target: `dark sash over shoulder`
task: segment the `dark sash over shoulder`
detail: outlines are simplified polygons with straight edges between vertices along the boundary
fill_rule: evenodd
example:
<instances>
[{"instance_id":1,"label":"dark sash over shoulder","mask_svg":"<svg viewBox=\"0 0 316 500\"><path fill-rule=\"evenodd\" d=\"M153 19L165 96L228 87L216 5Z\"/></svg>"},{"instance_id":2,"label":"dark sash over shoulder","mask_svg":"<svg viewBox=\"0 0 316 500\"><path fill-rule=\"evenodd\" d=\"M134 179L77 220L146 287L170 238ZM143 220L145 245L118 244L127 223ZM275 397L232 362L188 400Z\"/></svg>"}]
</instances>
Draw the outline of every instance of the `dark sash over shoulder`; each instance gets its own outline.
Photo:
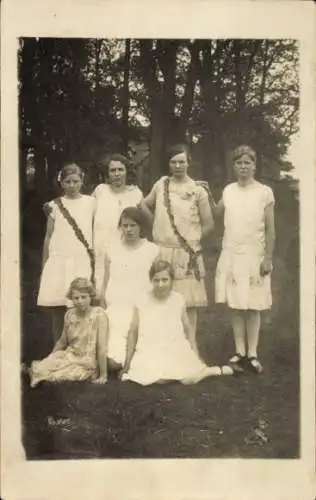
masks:
<instances>
[{"instance_id":1,"label":"dark sash over shoulder","mask_svg":"<svg viewBox=\"0 0 316 500\"><path fill-rule=\"evenodd\" d=\"M198 257L202 254L201 250L195 251L188 242L181 234L178 229L175 223L174 216L172 212L169 187L170 183L170 179L167 177L164 181L164 201L167 211L172 229L177 237L181 247L189 254L189 261L187 271L187 276L193 271L195 278L199 281L201 280L201 276L200 271L198 264Z\"/></svg>"},{"instance_id":2,"label":"dark sash over shoulder","mask_svg":"<svg viewBox=\"0 0 316 500\"><path fill-rule=\"evenodd\" d=\"M89 245L82 231L79 227L76 221L65 206L60 198L56 198L54 201L58 207L61 213L72 228L78 240L82 243L86 250L88 254L90 260L91 270L91 282L95 285L95 258L93 250Z\"/></svg>"}]
</instances>

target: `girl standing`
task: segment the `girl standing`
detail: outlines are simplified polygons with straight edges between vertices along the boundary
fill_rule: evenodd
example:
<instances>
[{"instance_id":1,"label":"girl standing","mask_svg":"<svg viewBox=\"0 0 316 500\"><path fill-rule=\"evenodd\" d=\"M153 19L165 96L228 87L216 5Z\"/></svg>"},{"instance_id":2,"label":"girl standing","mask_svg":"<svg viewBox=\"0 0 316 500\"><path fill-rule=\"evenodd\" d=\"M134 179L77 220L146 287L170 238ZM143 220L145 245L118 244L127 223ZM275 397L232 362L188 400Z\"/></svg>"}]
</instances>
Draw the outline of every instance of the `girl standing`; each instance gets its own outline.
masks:
<instances>
[{"instance_id":1,"label":"girl standing","mask_svg":"<svg viewBox=\"0 0 316 500\"><path fill-rule=\"evenodd\" d=\"M137 186L130 183L129 175L129 161L125 156L117 154L113 154L106 163L104 173L106 182L97 186L93 193L96 200L96 212L94 222L94 247L96 255L96 280L97 290L100 294L100 289L102 282L102 277L105 249L112 241L120 239L120 232L118 228L118 223L123 209L130 206L137 206L141 201L143 196L141 191Z\"/></svg>"},{"instance_id":2,"label":"girl standing","mask_svg":"<svg viewBox=\"0 0 316 500\"><path fill-rule=\"evenodd\" d=\"M233 374L233 370L229 367L208 366L202 362L193 348L189 340L190 332L190 324L186 312L184 299L182 295L172 290L174 274L170 263L158 259L152 265L149 272L152 288L149 292L139 299L136 306L128 337L125 362L122 373L122 381L130 380L145 385L170 381L179 381L185 384L194 384L207 377L225 374Z\"/></svg>"},{"instance_id":3,"label":"girl standing","mask_svg":"<svg viewBox=\"0 0 316 500\"><path fill-rule=\"evenodd\" d=\"M126 340L135 302L139 296L150 289L150 281L148 275L149 269L159 253L159 247L144 238L145 221L141 210L135 207L128 207L123 210L119 222L119 226L121 233L121 240L112 243L107 249L104 264L104 272L101 293L100 305L106 307L109 320L109 343L108 348L109 366L115 369L121 368L125 358Z\"/></svg>"},{"instance_id":4,"label":"girl standing","mask_svg":"<svg viewBox=\"0 0 316 500\"><path fill-rule=\"evenodd\" d=\"M274 217L274 197L271 188L258 182L254 178L256 163L256 154L253 149L248 146L238 146L233 153L234 170L238 181L231 184L224 189L222 198L217 207L217 213L224 212L224 222L225 228L221 255L218 262L215 281L216 289L216 303L227 303L231 313L231 320L235 343L236 353L230 360L231 366L237 371L242 371L245 367L257 373L261 373L263 368L257 356L260 325L260 311L270 308L272 302L270 277L272 269L272 258L275 238Z\"/></svg>"},{"instance_id":5,"label":"girl standing","mask_svg":"<svg viewBox=\"0 0 316 500\"><path fill-rule=\"evenodd\" d=\"M91 307L91 301L95 294L94 286L85 278L77 278L71 283L67 297L72 301L74 307L69 309L66 314L63 331L52 352L48 357L40 361L33 361L28 371L31 381L31 387L35 387L41 381L57 382L62 381L79 381L91 379L96 383L107 383L107 375L106 353L107 347L108 323L106 313L101 307Z\"/></svg>"},{"instance_id":6,"label":"girl standing","mask_svg":"<svg viewBox=\"0 0 316 500\"><path fill-rule=\"evenodd\" d=\"M148 196L143 201L142 206L145 211L149 209L154 212L153 231L153 239L160 246L162 258L171 263L175 273L173 284L175 290L183 294L186 303L187 313L191 327L189 338L193 348L197 351L196 338L197 314L198 308L208 305L204 280L205 273L201 246L201 242L212 230L214 225L207 192L204 188L188 176L188 169L191 161L187 146L183 145L171 147L167 156L170 172L170 177L165 176L156 182Z\"/></svg>"},{"instance_id":7,"label":"girl standing","mask_svg":"<svg viewBox=\"0 0 316 500\"><path fill-rule=\"evenodd\" d=\"M47 226L43 251L43 266L37 304L49 308L53 315L53 331L55 342L61 333L65 309L69 302L66 297L71 281L79 275L89 279L93 278L94 266L94 259L92 249L92 230L95 207L95 201L93 197L81 194L81 190L83 183L83 172L77 164L66 164L60 172L60 182L64 195L45 204L44 209L47 219Z\"/></svg>"}]
</instances>

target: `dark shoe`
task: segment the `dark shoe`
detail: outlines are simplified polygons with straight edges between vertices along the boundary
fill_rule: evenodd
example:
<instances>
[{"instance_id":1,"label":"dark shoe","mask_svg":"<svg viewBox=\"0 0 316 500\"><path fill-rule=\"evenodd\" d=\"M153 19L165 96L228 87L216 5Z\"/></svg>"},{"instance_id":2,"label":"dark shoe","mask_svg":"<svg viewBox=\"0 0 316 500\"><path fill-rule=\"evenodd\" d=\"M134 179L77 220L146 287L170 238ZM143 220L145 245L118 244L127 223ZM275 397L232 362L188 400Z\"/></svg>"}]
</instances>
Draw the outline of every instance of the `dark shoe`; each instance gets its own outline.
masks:
<instances>
[{"instance_id":1,"label":"dark shoe","mask_svg":"<svg viewBox=\"0 0 316 500\"><path fill-rule=\"evenodd\" d=\"M246 356L243 356L238 353L237 353L229 360L228 365L229 366L231 367L235 374L242 373L245 371L244 368L246 360L247 359Z\"/></svg>"},{"instance_id":2,"label":"dark shoe","mask_svg":"<svg viewBox=\"0 0 316 500\"><path fill-rule=\"evenodd\" d=\"M247 368L248 370L254 372L252 373L261 374L263 371L263 367L257 357L249 357L247 360Z\"/></svg>"}]
</instances>

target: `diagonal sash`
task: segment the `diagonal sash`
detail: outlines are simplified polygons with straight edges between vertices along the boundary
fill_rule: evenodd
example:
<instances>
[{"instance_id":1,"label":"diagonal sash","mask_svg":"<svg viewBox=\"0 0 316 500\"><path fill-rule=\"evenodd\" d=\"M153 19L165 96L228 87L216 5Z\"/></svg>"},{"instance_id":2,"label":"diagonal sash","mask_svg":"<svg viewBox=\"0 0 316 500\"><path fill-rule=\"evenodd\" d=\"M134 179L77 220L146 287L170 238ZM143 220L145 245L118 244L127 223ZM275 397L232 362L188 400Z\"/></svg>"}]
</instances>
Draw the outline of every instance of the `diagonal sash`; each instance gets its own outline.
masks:
<instances>
[{"instance_id":1,"label":"diagonal sash","mask_svg":"<svg viewBox=\"0 0 316 500\"><path fill-rule=\"evenodd\" d=\"M91 270L91 282L95 285L95 258L93 250L89 245L82 231L79 227L76 221L65 206L60 198L56 198L54 201L55 203L66 220L72 228L78 240L82 243L86 250L88 254L90 260Z\"/></svg>"},{"instance_id":2,"label":"diagonal sash","mask_svg":"<svg viewBox=\"0 0 316 500\"><path fill-rule=\"evenodd\" d=\"M170 179L167 177L164 181L164 200L171 226L174 232L178 239L181 246L189 255L189 260L187 272L188 276L192 270L193 271L196 279L199 281L201 280L201 276L200 271L198 264L198 257L203 252L199 251L195 251L188 242L181 234L178 229L175 223L174 216L172 212L170 198L169 189Z\"/></svg>"}]
</instances>

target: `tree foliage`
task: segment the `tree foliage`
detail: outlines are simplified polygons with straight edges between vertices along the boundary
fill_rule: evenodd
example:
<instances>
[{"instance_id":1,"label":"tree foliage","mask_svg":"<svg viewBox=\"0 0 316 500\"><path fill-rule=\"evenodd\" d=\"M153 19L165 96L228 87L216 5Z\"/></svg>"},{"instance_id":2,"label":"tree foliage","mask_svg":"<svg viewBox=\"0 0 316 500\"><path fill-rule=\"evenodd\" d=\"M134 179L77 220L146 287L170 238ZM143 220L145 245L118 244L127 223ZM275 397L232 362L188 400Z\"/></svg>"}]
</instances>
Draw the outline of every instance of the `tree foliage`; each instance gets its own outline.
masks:
<instances>
[{"instance_id":1,"label":"tree foliage","mask_svg":"<svg viewBox=\"0 0 316 500\"><path fill-rule=\"evenodd\" d=\"M129 143L148 143L150 182L166 170L164 151L171 142L187 141L191 143L196 157L202 166L203 176L209 180L219 171L222 184L229 178L229 150L240 141L252 144L262 157L280 160L286 152L292 135L298 131L299 96L298 75L298 49L295 40L226 39L222 40L140 39L126 40L110 39L24 38L20 40L19 65L20 98L19 103L20 122L21 170L24 178L26 152L32 147L35 153L36 176L38 189L51 182L62 162L68 160L78 161L87 168L92 180L97 181L98 173L94 168L100 156L116 150L126 152Z\"/></svg>"}]
</instances>

